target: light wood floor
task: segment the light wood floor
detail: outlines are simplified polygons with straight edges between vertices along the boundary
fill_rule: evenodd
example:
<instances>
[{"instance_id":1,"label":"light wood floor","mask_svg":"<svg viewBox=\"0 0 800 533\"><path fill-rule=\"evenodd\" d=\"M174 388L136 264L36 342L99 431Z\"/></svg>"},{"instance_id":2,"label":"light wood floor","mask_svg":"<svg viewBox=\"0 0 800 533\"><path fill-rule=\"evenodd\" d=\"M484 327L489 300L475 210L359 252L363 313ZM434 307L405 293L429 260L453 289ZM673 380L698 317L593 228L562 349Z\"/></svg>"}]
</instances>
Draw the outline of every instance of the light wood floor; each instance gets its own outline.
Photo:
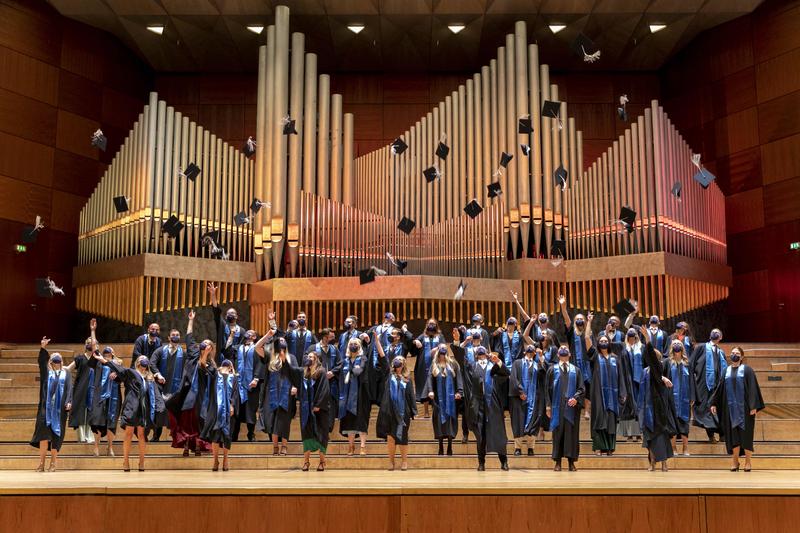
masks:
<instances>
[{"instance_id":1,"label":"light wood floor","mask_svg":"<svg viewBox=\"0 0 800 533\"><path fill-rule=\"evenodd\" d=\"M754 471L749 473L722 471L678 471L662 472L599 470L568 472L513 470L506 472L497 470L496 461L488 459L486 472L462 470L411 470L400 472L358 470L315 472L316 461L312 461L312 471L232 470L226 473L206 471L155 471L151 472L91 471L69 471L50 473L39 473L31 471L0 471L0 495L83 494L208 494L220 492L229 495L280 495L309 493L336 495L374 494L387 495L454 494L546 494L550 495L609 494L649 495L657 494L704 495L726 494L771 495L800 495L800 471Z\"/></svg>"}]
</instances>

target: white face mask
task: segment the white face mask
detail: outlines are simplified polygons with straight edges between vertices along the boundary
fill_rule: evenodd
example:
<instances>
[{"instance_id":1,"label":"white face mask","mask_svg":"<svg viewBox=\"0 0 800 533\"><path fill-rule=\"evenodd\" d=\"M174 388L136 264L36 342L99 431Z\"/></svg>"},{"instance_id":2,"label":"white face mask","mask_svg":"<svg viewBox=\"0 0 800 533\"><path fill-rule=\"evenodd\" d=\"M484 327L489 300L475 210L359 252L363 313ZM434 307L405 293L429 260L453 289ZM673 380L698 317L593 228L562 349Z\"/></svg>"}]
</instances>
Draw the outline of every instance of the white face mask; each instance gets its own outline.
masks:
<instances>
[{"instance_id":1,"label":"white face mask","mask_svg":"<svg viewBox=\"0 0 800 533\"><path fill-rule=\"evenodd\" d=\"M483 368L485 368L487 365L488 361L485 359L480 359L479 361L479 365Z\"/></svg>"}]
</instances>

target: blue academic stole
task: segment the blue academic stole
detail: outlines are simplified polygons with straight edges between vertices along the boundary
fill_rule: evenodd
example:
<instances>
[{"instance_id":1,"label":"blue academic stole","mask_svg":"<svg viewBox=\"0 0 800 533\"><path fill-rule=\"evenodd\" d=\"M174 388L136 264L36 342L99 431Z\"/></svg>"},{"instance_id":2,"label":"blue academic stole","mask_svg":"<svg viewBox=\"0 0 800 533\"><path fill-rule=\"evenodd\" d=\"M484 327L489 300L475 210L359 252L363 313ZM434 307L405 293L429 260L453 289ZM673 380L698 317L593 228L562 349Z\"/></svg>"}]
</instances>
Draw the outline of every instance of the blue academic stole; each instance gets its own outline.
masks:
<instances>
[{"instance_id":1,"label":"blue academic stole","mask_svg":"<svg viewBox=\"0 0 800 533\"><path fill-rule=\"evenodd\" d=\"M217 372L216 387L215 389L217 402L217 414L215 428L221 430L225 436L230 436L230 416L231 398L233 393L233 374L223 375Z\"/></svg>"},{"instance_id":2,"label":"blue academic stole","mask_svg":"<svg viewBox=\"0 0 800 533\"><path fill-rule=\"evenodd\" d=\"M465 360L471 365L476 363L475 349L478 347L470 344L465 347Z\"/></svg>"},{"instance_id":3,"label":"blue academic stole","mask_svg":"<svg viewBox=\"0 0 800 533\"><path fill-rule=\"evenodd\" d=\"M557 364L554 368L555 377L554 382L553 398L551 399L552 409L552 416L550 426L551 433L560 426L561 392L561 381L562 377L561 365ZM576 367L570 363L567 370L568 377L567 389L562 399L567 400L575 395L576 387ZM575 414L576 407L571 407L565 404L565 411L564 416L569 422L574 424Z\"/></svg>"},{"instance_id":4,"label":"blue academic stole","mask_svg":"<svg viewBox=\"0 0 800 533\"><path fill-rule=\"evenodd\" d=\"M508 336L506 332L502 333L502 340L505 365L510 368L514 360L514 356L518 353L520 336L518 331L515 330L512 335L512 340L509 346Z\"/></svg>"},{"instance_id":5,"label":"blue academic stole","mask_svg":"<svg viewBox=\"0 0 800 533\"><path fill-rule=\"evenodd\" d=\"M116 411L119 393L119 389L114 382L109 377L112 370L108 365L103 365L102 369L100 386L101 394L101 400L108 400L107 411L107 424L113 424L116 419Z\"/></svg>"},{"instance_id":6,"label":"blue academic stole","mask_svg":"<svg viewBox=\"0 0 800 533\"><path fill-rule=\"evenodd\" d=\"M441 424L445 424L447 420L456 418L454 379L452 370L446 366L439 374L436 378L437 393L439 405L439 415Z\"/></svg>"},{"instance_id":7,"label":"blue academic stole","mask_svg":"<svg viewBox=\"0 0 800 533\"><path fill-rule=\"evenodd\" d=\"M254 360L254 355L255 345L253 344L246 346L243 344L237 348L237 369L239 376L238 386L241 404L247 401L249 386L254 378L253 372Z\"/></svg>"},{"instance_id":8,"label":"blue academic stole","mask_svg":"<svg viewBox=\"0 0 800 533\"><path fill-rule=\"evenodd\" d=\"M716 386L716 379L717 375L715 370L714 351L713 343L707 342L705 346L705 380L707 389L709 392L713 391ZM724 374L727 367L724 351L718 347L717 348L720 375Z\"/></svg>"},{"instance_id":9,"label":"blue academic stole","mask_svg":"<svg viewBox=\"0 0 800 533\"><path fill-rule=\"evenodd\" d=\"M401 421L397 426L395 430L395 436L397 440L402 440L402 435L405 424L404 416L406 407L405 394L407 384L395 375L393 375L390 380L390 393L392 402L395 407Z\"/></svg>"},{"instance_id":10,"label":"blue academic stole","mask_svg":"<svg viewBox=\"0 0 800 533\"><path fill-rule=\"evenodd\" d=\"M65 382L67 376L66 372L63 368L57 372L50 370L48 374L47 397L45 417L47 426L59 437L62 435L61 420L61 415Z\"/></svg>"},{"instance_id":11,"label":"blue academic stole","mask_svg":"<svg viewBox=\"0 0 800 533\"><path fill-rule=\"evenodd\" d=\"M522 387L526 395L526 408L525 427L527 428L531 421L534 412L537 386L538 366L535 360L529 360L523 357L522 364Z\"/></svg>"},{"instance_id":12,"label":"blue academic stole","mask_svg":"<svg viewBox=\"0 0 800 533\"><path fill-rule=\"evenodd\" d=\"M603 403L604 409L612 411L618 415L618 380L617 363L616 358L606 358L599 354L598 359L599 368L601 373L601 383Z\"/></svg>"},{"instance_id":13,"label":"blue academic stole","mask_svg":"<svg viewBox=\"0 0 800 533\"><path fill-rule=\"evenodd\" d=\"M439 335L436 335L432 337L424 334L422 343L423 345L423 356L425 373L426 377L429 374L431 365L432 358L431 356L432 348L434 344L437 346L441 343Z\"/></svg>"},{"instance_id":14,"label":"blue academic stole","mask_svg":"<svg viewBox=\"0 0 800 533\"><path fill-rule=\"evenodd\" d=\"M632 370L633 374L632 378L634 382L641 383L643 371L643 356L641 348L635 349L638 344L633 346L629 345L626 345L626 350L631 360Z\"/></svg>"},{"instance_id":15,"label":"blue academic stole","mask_svg":"<svg viewBox=\"0 0 800 533\"><path fill-rule=\"evenodd\" d=\"M289 411L289 398L291 386L288 379L279 372L281 370L270 372L269 394L270 408L273 412L279 407L283 408L285 411ZM288 360L282 364L289 364Z\"/></svg>"},{"instance_id":16,"label":"blue academic stole","mask_svg":"<svg viewBox=\"0 0 800 533\"><path fill-rule=\"evenodd\" d=\"M493 377L490 370L494 367L493 363L488 362L485 368L484 379L484 398L487 405L491 405L490 404L492 400L493 390Z\"/></svg>"},{"instance_id":17,"label":"blue academic stole","mask_svg":"<svg viewBox=\"0 0 800 533\"><path fill-rule=\"evenodd\" d=\"M654 424L653 403L652 392L650 384L651 375L650 368L645 368L641 385L639 391L639 397L638 401L639 405L639 414L640 424L642 428L646 428L650 431L653 431Z\"/></svg>"},{"instance_id":18,"label":"blue academic stole","mask_svg":"<svg viewBox=\"0 0 800 533\"><path fill-rule=\"evenodd\" d=\"M739 428L744 429L745 425L745 402L744 394L745 390L744 377L744 373L745 365L741 364L737 368L728 367L725 372L725 389L729 416L732 428Z\"/></svg>"},{"instance_id":19,"label":"blue academic stole","mask_svg":"<svg viewBox=\"0 0 800 533\"><path fill-rule=\"evenodd\" d=\"M573 330L573 338L576 366L581 369L582 375L584 382L590 382L592 374L590 365L588 363L585 359L583 340L582 336L578 334L577 330Z\"/></svg>"},{"instance_id":20,"label":"blue academic stole","mask_svg":"<svg viewBox=\"0 0 800 533\"><path fill-rule=\"evenodd\" d=\"M347 412L357 416L359 385L359 376L350 373L353 367L362 365L360 356L353 361L349 357L345 357L343 363L342 374L341 372L343 386L339 389L339 419L344 418Z\"/></svg>"},{"instance_id":21,"label":"blue academic stole","mask_svg":"<svg viewBox=\"0 0 800 533\"><path fill-rule=\"evenodd\" d=\"M689 409L690 405L689 394L689 373L688 369L685 365L670 361L670 378L673 384L672 390L673 400L677 415L682 420L689 421Z\"/></svg>"},{"instance_id":22,"label":"blue academic stole","mask_svg":"<svg viewBox=\"0 0 800 533\"><path fill-rule=\"evenodd\" d=\"M384 349L385 354L389 345L387 338L389 332L393 329L393 325L386 325L382 324L376 327L376 331L378 332L378 341ZM378 359L379 355L378 353L377 346L373 344L372 349L372 361L373 368L378 366Z\"/></svg>"}]
</instances>

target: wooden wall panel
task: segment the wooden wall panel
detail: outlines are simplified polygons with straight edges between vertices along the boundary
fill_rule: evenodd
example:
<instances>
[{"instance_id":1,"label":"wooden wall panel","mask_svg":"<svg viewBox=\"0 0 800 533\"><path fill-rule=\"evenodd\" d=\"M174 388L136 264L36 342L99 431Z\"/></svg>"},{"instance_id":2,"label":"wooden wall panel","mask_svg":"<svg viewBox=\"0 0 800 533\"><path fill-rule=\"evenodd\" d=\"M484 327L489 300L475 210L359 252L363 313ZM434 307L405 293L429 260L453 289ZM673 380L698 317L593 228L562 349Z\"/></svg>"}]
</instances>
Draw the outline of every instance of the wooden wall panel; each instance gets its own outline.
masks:
<instances>
[{"instance_id":1,"label":"wooden wall panel","mask_svg":"<svg viewBox=\"0 0 800 533\"><path fill-rule=\"evenodd\" d=\"M44 186L51 186L53 174L54 151L52 147L30 141L8 134L0 133L0 174Z\"/></svg>"},{"instance_id":2,"label":"wooden wall panel","mask_svg":"<svg viewBox=\"0 0 800 533\"><path fill-rule=\"evenodd\" d=\"M758 125L759 138L762 143L770 142L800 132L800 91L797 91L758 105L759 118Z\"/></svg>"},{"instance_id":3,"label":"wooden wall panel","mask_svg":"<svg viewBox=\"0 0 800 533\"><path fill-rule=\"evenodd\" d=\"M58 107L62 109L95 121L101 120L103 100L102 86L97 83L86 78L63 70L59 76L59 90Z\"/></svg>"},{"instance_id":4,"label":"wooden wall panel","mask_svg":"<svg viewBox=\"0 0 800 533\"><path fill-rule=\"evenodd\" d=\"M733 194L762 186L762 148L757 146L715 160L714 171L720 186L725 194Z\"/></svg>"},{"instance_id":5,"label":"wooden wall panel","mask_svg":"<svg viewBox=\"0 0 800 533\"><path fill-rule=\"evenodd\" d=\"M786 52L800 48L800 34L797 30L800 25L800 5L794 2L771 2L772 9L759 11L754 18L753 46L754 50L754 56L757 62L763 62Z\"/></svg>"},{"instance_id":6,"label":"wooden wall panel","mask_svg":"<svg viewBox=\"0 0 800 533\"><path fill-rule=\"evenodd\" d=\"M733 285L729 301L729 312L734 315L739 315L764 311L768 311L770 307L769 300L769 270L766 269L733 276Z\"/></svg>"},{"instance_id":7,"label":"wooden wall panel","mask_svg":"<svg viewBox=\"0 0 800 533\"><path fill-rule=\"evenodd\" d=\"M756 83L758 102L760 103L800 90L800 69L795 68L800 62L800 47L757 65L756 70Z\"/></svg>"},{"instance_id":8,"label":"wooden wall panel","mask_svg":"<svg viewBox=\"0 0 800 533\"><path fill-rule=\"evenodd\" d=\"M725 156L749 148L759 145L758 124L758 113L756 107L750 107L748 109L728 115L720 119L715 122L716 154L717 157Z\"/></svg>"},{"instance_id":9,"label":"wooden wall panel","mask_svg":"<svg viewBox=\"0 0 800 533\"><path fill-rule=\"evenodd\" d=\"M60 67L63 69L99 83L103 82L106 57L98 54L98 47L104 46L104 41L98 32L87 32L82 24L66 19L63 24L63 37L61 50Z\"/></svg>"},{"instance_id":10,"label":"wooden wall panel","mask_svg":"<svg viewBox=\"0 0 800 533\"><path fill-rule=\"evenodd\" d=\"M57 113L56 108L35 100L10 91L0 89L0 131L30 140L50 145L55 143Z\"/></svg>"},{"instance_id":11,"label":"wooden wall panel","mask_svg":"<svg viewBox=\"0 0 800 533\"><path fill-rule=\"evenodd\" d=\"M0 47L0 70L3 74L0 78L0 87L20 94L24 94L30 97L51 105L57 105L58 93L59 70L54 66L38 60L9 48Z\"/></svg>"},{"instance_id":12,"label":"wooden wall panel","mask_svg":"<svg viewBox=\"0 0 800 533\"><path fill-rule=\"evenodd\" d=\"M49 225L49 217L51 205L51 192L49 188L39 186L4 176L0 176L0 218L17 221L23 223L32 224L36 215L39 214L43 216L45 225ZM15 240L19 238L17 235Z\"/></svg>"},{"instance_id":13,"label":"wooden wall panel","mask_svg":"<svg viewBox=\"0 0 800 533\"><path fill-rule=\"evenodd\" d=\"M750 495L746 498L737 499L735 512L730 508L731 496L705 496L705 512L707 528L707 533L727 533L753 531L789 531L794 529L800 521L800 507L795 498L776 496L756 496Z\"/></svg>"},{"instance_id":14,"label":"wooden wall panel","mask_svg":"<svg viewBox=\"0 0 800 533\"><path fill-rule=\"evenodd\" d=\"M733 234L751 230L763 227L764 223L764 210L762 188L758 187L736 194L726 197L725 213L726 230L728 234Z\"/></svg>"},{"instance_id":15,"label":"wooden wall panel","mask_svg":"<svg viewBox=\"0 0 800 533\"><path fill-rule=\"evenodd\" d=\"M753 67L749 67L722 79L712 85L712 91L714 95L713 104L714 116L717 118L726 116L752 107L757 104L755 76Z\"/></svg>"},{"instance_id":16,"label":"wooden wall panel","mask_svg":"<svg viewBox=\"0 0 800 533\"><path fill-rule=\"evenodd\" d=\"M53 190L52 195L52 202L53 206L51 218L51 226L53 229L75 234L78 234L78 224L80 211L86 203L87 198L58 190Z\"/></svg>"},{"instance_id":17,"label":"wooden wall panel","mask_svg":"<svg viewBox=\"0 0 800 533\"><path fill-rule=\"evenodd\" d=\"M380 104L351 104L345 103L343 106L343 113L354 113L354 134L359 139L384 139L383 106Z\"/></svg>"},{"instance_id":18,"label":"wooden wall panel","mask_svg":"<svg viewBox=\"0 0 800 533\"><path fill-rule=\"evenodd\" d=\"M99 122L64 110L59 110L58 114L56 147L85 157L92 158L98 157L99 150L90 143L92 133L100 126ZM108 150L112 150L109 145Z\"/></svg>"},{"instance_id":19,"label":"wooden wall panel","mask_svg":"<svg viewBox=\"0 0 800 533\"><path fill-rule=\"evenodd\" d=\"M800 218L800 177L799 177L764 186L765 224L772 225L782 223Z\"/></svg>"},{"instance_id":20,"label":"wooden wall panel","mask_svg":"<svg viewBox=\"0 0 800 533\"><path fill-rule=\"evenodd\" d=\"M61 28L57 21L56 15L42 13L28 8L24 2L2 1L0 5L0 18L3 22L0 26L0 46L12 49L50 64L58 65L61 52Z\"/></svg>"},{"instance_id":21,"label":"wooden wall panel","mask_svg":"<svg viewBox=\"0 0 800 533\"><path fill-rule=\"evenodd\" d=\"M800 133L771 143L762 144L760 148L763 173L763 183L766 185L794 177L800 176ZM798 63L800 65L800 57Z\"/></svg>"},{"instance_id":22,"label":"wooden wall panel","mask_svg":"<svg viewBox=\"0 0 800 533\"><path fill-rule=\"evenodd\" d=\"M382 80L383 86L383 93L384 103L405 104L426 104L431 103L430 96L430 80L428 76L424 75L411 76L409 75L385 75ZM420 118L418 114L415 119ZM411 124L407 122L406 127Z\"/></svg>"}]
</instances>

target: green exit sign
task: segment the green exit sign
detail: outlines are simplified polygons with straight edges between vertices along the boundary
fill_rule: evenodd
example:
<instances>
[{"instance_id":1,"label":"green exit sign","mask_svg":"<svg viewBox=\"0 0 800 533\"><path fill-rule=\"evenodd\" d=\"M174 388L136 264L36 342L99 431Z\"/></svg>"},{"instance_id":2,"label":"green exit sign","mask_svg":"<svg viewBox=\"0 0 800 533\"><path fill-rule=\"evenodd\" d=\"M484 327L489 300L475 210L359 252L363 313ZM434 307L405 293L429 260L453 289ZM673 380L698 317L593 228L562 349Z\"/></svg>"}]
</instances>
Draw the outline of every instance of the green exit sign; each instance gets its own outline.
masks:
<instances>
[{"instance_id":1,"label":"green exit sign","mask_svg":"<svg viewBox=\"0 0 800 533\"><path fill-rule=\"evenodd\" d=\"M791 242L789 248L791 250L800 250L800 242Z\"/></svg>"},{"instance_id":2,"label":"green exit sign","mask_svg":"<svg viewBox=\"0 0 800 533\"><path fill-rule=\"evenodd\" d=\"M26 245L22 244L18 244L16 245L15 246L15 251L18 253L22 253L26 252L27 248Z\"/></svg>"}]
</instances>

